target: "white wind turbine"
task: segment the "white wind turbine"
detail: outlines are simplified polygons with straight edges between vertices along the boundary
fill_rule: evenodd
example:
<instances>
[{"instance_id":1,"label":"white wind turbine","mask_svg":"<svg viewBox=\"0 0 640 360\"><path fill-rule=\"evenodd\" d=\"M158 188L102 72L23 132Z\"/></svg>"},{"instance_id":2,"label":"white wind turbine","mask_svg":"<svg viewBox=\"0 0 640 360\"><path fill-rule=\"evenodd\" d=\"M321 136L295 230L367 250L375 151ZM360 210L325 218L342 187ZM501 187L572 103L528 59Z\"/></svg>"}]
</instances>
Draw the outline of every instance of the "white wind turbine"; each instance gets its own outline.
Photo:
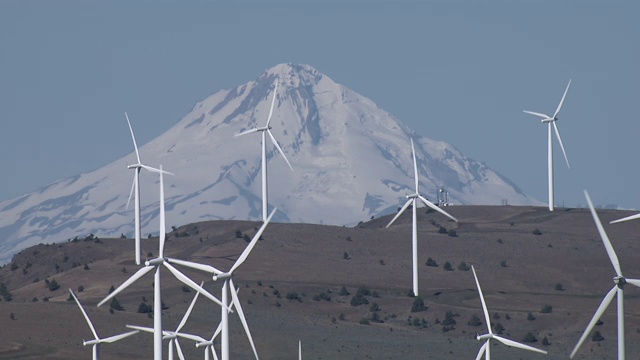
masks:
<instances>
[{"instance_id":1,"label":"white wind turbine","mask_svg":"<svg viewBox=\"0 0 640 360\"><path fill-rule=\"evenodd\" d=\"M145 266L141 268L122 284L112 292L97 305L100 306L104 304L144 275L155 269L154 286L154 360L162 360L162 339L163 335L162 328L162 314L160 271L162 265L166 267L178 280L222 306L223 305L219 300L178 270L165 260L164 255L164 248L166 232L165 221L164 195L163 184L163 175L162 166L160 166L160 219L159 242L159 248L158 257L146 261Z\"/></svg>"},{"instance_id":2,"label":"white wind turbine","mask_svg":"<svg viewBox=\"0 0 640 360\"><path fill-rule=\"evenodd\" d=\"M239 299L237 295L237 289L234 284L232 279L235 271L239 266L243 264L263 233L277 209L274 208L248 245L227 273L217 269L212 266L194 263L189 261L167 258L169 262L199 270L213 274L213 280L224 280L222 288L221 332L221 356L223 360L229 360L229 339L228 300L228 294L230 291L232 298L232 304L236 309L245 331L249 340L255 356L258 360L258 355ZM199 346L205 346L212 345L213 337L210 343L196 345Z\"/></svg>"},{"instance_id":3,"label":"white wind turbine","mask_svg":"<svg viewBox=\"0 0 640 360\"><path fill-rule=\"evenodd\" d=\"M568 160L560 135L556 122L558 120L557 116L560 111L571 83L571 79L566 88L562 98L553 116L552 117L542 113L523 110L523 112L537 116L541 118L541 123L548 123L548 180L549 202L548 204L550 212L554 210L554 200L553 177L553 150L552 127L553 126L555 133L560 145L569 169L569 164Z\"/></svg>"},{"instance_id":4,"label":"white wind turbine","mask_svg":"<svg viewBox=\"0 0 640 360\"><path fill-rule=\"evenodd\" d=\"M127 203L127 209L133 195L134 197L134 207L135 229L135 257L136 265L140 265L140 255L141 251L140 246L141 239L140 218L140 198L139 177L141 169L145 169L152 172L158 173L161 170L142 164L139 153L136 141L129 118L127 113L125 111L125 115L131 134L132 138L137 161L137 163L128 165L128 168L135 170L133 182L130 194ZM163 173L172 175L174 175L166 171Z\"/></svg>"},{"instance_id":5,"label":"white wind turbine","mask_svg":"<svg viewBox=\"0 0 640 360\"><path fill-rule=\"evenodd\" d=\"M423 197L419 192L419 185L417 165L414 146L412 139L411 138L411 143L413 159L415 184L416 193L405 196L408 200L402 208L388 224L385 228L389 228L398 217L411 205L413 205L412 243L413 261L413 290L414 296L418 296L418 262L417 239L417 212L418 200L422 201L426 206L435 210L441 213L454 221L458 222L457 219L446 212Z\"/></svg>"},{"instance_id":6,"label":"white wind turbine","mask_svg":"<svg viewBox=\"0 0 640 360\"><path fill-rule=\"evenodd\" d=\"M233 135L236 137L251 133L260 132L262 135L261 147L262 147L261 157L262 175L262 215L263 221L266 221L268 212L268 200L267 177L266 139L266 135L268 134L273 144L281 154L292 172L293 171L292 167L278 143L270 130L271 128L270 123L272 116L277 93L278 83L276 79L274 92L268 117L265 127L258 127Z\"/></svg>"},{"instance_id":7,"label":"white wind turbine","mask_svg":"<svg viewBox=\"0 0 640 360\"><path fill-rule=\"evenodd\" d=\"M490 360L490 342L492 338L508 346L536 352L544 354L547 354L547 351L538 349L500 336L492 332L490 319L488 311L480 285L474 267L472 266L473 273L481 301L486 324L489 332L483 335L476 334L476 340L486 340L484 344L481 347L477 355L476 360L480 360L486 352L485 360Z\"/></svg>"},{"instance_id":8,"label":"white wind turbine","mask_svg":"<svg viewBox=\"0 0 640 360\"><path fill-rule=\"evenodd\" d=\"M617 275L613 277L614 286L605 296L590 322L569 357L573 358L577 351L591 331L606 309L611 303L616 295L617 297L618 342L618 360L625 360L624 312L624 286L628 283L640 288L640 280L625 278L622 273L619 261L612 245L606 233L594 208L591 200L587 191L585 189L585 195L592 215L610 260Z\"/></svg>"},{"instance_id":9,"label":"white wind turbine","mask_svg":"<svg viewBox=\"0 0 640 360\"><path fill-rule=\"evenodd\" d=\"M100 344L103 343L111 343L138 333L138 331L132 331L125 333L105 338L100 338L97 333L90 319L73 291L69 289L70 293L80 309L95 338L96 339L87 341L83 340L83 345L93 345L92 351L93 353L93 360L99 360Z\"/></svg>"},{"instance_id":10,"label":"white wind turbine","mask_svg":"<svg viewBox=\"0 0 640 360\"><path fill-rule=\"evenodd\" d=\"M175 331L163 331L163 340L169 340L168 347L169 360L174 360L174 346L180 359L185 360L185 358L182 349L178 340L180 337L199 342L206 341L202 337L181 332L181 331L189 317L200 293L197 291L191 303L181 321L178 325ZM126 327L146 332L153 333L154 329L149 327L145 327L132 325L126 325ZM202 287L204 283L203 281L200 285Z\"/></svg>"}]
</instances>

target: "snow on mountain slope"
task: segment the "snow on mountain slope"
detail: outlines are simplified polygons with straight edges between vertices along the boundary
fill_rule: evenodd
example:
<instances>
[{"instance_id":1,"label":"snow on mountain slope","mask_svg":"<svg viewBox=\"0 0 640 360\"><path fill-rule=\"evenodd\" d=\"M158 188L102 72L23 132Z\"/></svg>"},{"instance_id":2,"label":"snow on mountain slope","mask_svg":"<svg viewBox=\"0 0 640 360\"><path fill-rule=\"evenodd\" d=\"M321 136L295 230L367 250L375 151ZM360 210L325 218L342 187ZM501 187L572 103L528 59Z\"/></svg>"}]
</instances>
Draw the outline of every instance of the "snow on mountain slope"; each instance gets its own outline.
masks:
<instances>
[{"instance_id":1,"label":"snow on mountain slope","mask_svg":"<svg viewBox=\"0 0 640 360\"><path fill-rule=\"evenodd\" d=\"M273 133L294 168L293 173L268 139L269 204L279 209L273 221L350 225L371 217L392 212L405 201L404 194L413 192L413 169L409 138L414 138L421 183L421 192L432 200L438 186L446 186L453 204L500 204L504 198L512 205L543 204L519 190L515 185L483 164L468 158L451 145L419 136L368 99L335 82L308 65L280 64L264 72L258 79L229 90L222 90L201 101L173 127L157 138L140 148L143 163L156 167L160 164L176 175L165 177L167 226L214 219L261 219L261 180L260 137L258 133L234 138L234 134L266 123L275 81L279 81L276 105L271 123ZM13 254L26 247L39 243L58 242L92 233L98 236L133 236L133 209L125 209L134 173L125 166L135 162L134 152L92 172L59 181L25 195L0 203L0 263L7 262ZM158 176L142 170L141 178L142 235L158 233ZM122 136L129 136L123 117ZM137 122L132 118L134 132Z\"/></svg>"}]
</instances>

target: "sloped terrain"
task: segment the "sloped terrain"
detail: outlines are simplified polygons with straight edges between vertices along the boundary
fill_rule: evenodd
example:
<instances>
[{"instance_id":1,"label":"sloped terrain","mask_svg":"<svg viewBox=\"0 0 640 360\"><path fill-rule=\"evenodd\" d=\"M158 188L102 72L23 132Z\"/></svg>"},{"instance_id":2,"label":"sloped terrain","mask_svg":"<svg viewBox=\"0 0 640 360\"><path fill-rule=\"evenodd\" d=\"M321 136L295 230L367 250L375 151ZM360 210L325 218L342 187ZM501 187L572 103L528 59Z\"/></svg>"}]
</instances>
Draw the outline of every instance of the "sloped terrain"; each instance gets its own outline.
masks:
<instances>
[{"instance_id":1,"label":"sloped terrain","mask_svg":"<svg viewBox=\"0 0 640 360\"><path fill-rule=\"evenodd\" d=\"M140 148L141 162L156 167L161 164L176 175L166 178L167 217L180 224L210 220L262 220L261 138L257 133L235 138L236 133L266 125L276 81L280 84L270 125L274 135L294 168L291 172L267 135L266 157L269 171L269 206L280 209L274 220L281 222L345 225L351 226L361 220L390 213L405 200L402 196L415 191L410 139L414 140L421 187L425 195L434 202L438 187L445 186L453 204L494 205L506 201L513 205L543 205L540 201L522 192L518 187L483 163L470 158L448 143L421 137L372 101L340 84L308 65L279 64L261 74L257 79L227 90L221 90L196 103L193 109L168 130ZM92 233L102 237L133 236L133 208L125 209L134 172L126 168L136 160L132 152L93 171L61 180L27 194L0 202L0 264L9 261L12 255L24 248L44 242L56 242ZM143 171L140 176L142 234L156 233L158 212L157 175ZM129 129L122 117L122 135L129 139ZM137 128L136 117L132 115L133 129Z\"/></svg>"},{"instance_id":2,"label":"sloped terrain","mask_svg":"<svg viewBox=\"0 0 640 360\"><path fill-rule=\"evenodd\" d=\"M273 223L268 226L262 239L234 278L261 359L296 359L298 342L302 341L304 359L473 359L481 345L473 336L487 331L472 273L460 266L462 262L475 266L495 326L501 324L505 336L520 342L530 332L538 341L529 344L549 351L547 357L494 344L491 351L494 358L531 359L566 359L605 294L613 285L613 270L588 209L559 209L553 213L542 207L496 206L453 206L445 209L461 220L457 224L432 211L419 210L420 293L427 310L412 313L413 298L406 296L411 286L411 215L402 215L390 229L385 228L390 216L373 219L354 227ZM68 299L68 288L75 289L102 337L123 332L125 323L152 326L152 318L137 312L140 303L152 304L152 276L148 274L116 297L125 310L109 313L109 306L94 307L110 290L124 281L137 269L132 260L133 240L88 238L58 244L38 245L24 250L0 270L0 278L14 299L0 302L0 318L3 324L0 359L87 359L92 351L81 342L92 337L77 306ZM227 270L247 244L243 237L251 237L260 223L247 221L209 221L181 226L170 232L165 251L168 256L209 264ZM608 221L632 214L624 211L598 210L627 277L640 277L637 236L640 222L609 225ZM163 321L168 330L176 327L193 296L168 271L162 271ZM613 303L596 328L605 339L597 342L589 338L575 359L612 359L616 351L616 311ZM139 334L120 342L102 345L102 359L150 358L152 346L151 334ZM627 285L625 299L627 354L640 354L640 289ZM220 320L219 307L200 297L184 330L209 338ZM251 350L235 313L231 315L232 357L251 359ZM206 288L219 295L221 287L207 275L183 269L197 282L207 279ZM180 343L188 358L202 358L202 351L186 340ZM368 289L367 304L350 305L359 288ZM157 254L157 238L143 240L143 252ZM44 280L58 282L59 288L51 292ZM475 314L482 324L477 326L468 324ZM424 265L429 257L437 263L435 267ZM340 295L343 286L350 295ZM448 261L453 270L443 268Z\"/></svg>"}]
</instances>

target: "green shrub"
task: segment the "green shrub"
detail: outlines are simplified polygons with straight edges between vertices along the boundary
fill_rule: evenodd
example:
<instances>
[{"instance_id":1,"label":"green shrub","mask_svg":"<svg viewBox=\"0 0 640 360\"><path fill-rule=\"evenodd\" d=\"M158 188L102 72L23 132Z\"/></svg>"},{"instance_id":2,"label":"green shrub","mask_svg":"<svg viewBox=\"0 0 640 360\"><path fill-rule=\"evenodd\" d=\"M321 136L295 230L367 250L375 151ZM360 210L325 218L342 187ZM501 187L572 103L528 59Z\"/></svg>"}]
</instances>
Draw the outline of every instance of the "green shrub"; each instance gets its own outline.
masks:
<instances>
[{"instance_id":1,"label":"green shrub","mask_svg":"<svg viewBox=\"0 0 640 360\"><path fill-rule=\"evenodd\" d=\"M438 265L436 261L430 257L429 257L424 265L432 267L437 267Z\"/></svg>"},{"instance_id":2,"label":"green shrub","mask_svg":"<svg viewBox=\"0 0 640 360\"><path fill-rule=\"evenodd\" d=\"M550 305L544 305L540 311L542 313L551 313L552 311L552 306Z\"/></svg>"},{"instance_id":3,"label":"green shrub","mask_svg":"<svg viewBox=\"0 0 640 360\"><path fill-rule=\"evenodd\" d=\"M413 303L412 302L411 312L419 312L424 311L428 309L424 304L424 303L423 299L418 296L416 298L415 296Z\"/></svg>"},{"instance_id":4,"label":"green shrub","mask_svg":"<svg viewBox=\"0 0 640 360\"><path fill-rule=\"evenodd\" d=\"M522 341L528 343L537 342L537 338L530 332L523 337Z\"/></svg>"}]
</instances>

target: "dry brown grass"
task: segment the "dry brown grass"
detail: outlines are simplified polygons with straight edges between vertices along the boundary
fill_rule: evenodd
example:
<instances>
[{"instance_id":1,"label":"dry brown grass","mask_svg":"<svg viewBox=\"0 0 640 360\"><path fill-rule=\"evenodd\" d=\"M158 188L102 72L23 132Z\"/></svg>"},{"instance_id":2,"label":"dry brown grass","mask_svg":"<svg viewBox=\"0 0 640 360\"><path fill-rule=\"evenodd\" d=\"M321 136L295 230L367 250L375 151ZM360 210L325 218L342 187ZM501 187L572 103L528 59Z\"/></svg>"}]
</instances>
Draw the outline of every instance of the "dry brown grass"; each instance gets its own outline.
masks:
<instances>
[{"instance_id":1,"label":"dry brown grass","mask_svg":"<svg viewBox=\"0 0 640 360\"><path fill-rule=\"evenodd\" d=\"M472 273L456 269L461 261L475 266L492 316L497 313L507 336L519 342L528 331L536 335L539 341L531 345L541 347L544 336L551 342L546 357L497 345L492 347L493 358L534 359L566 359L605 293L611 288L614 273L588 209L559 209L551 214L545 208L500 206L455 206L446 209L460 220L459 225L434 212L419 211L420 292L429 310L411 314L412 298L406 296L411 286L411 218L404 215L389 229L384 228L390 217L375 219L354 228L303 224L272 224L234 279L257 347L262 359L296 359L298 339L302 340L304 359L473 359L481 344L473 338L477 332L486 333L486 326L473 327L466 324L474 313L484 321ZM116 297L127 310L110 314L107 307L94 307L107 293L111 285L117 286L137 270L132 260L132 239L101 239L102 243L86 241L41 245L23 251L12 260L19 267L13 272L8 265L0 269L0 278L15 296L11 302L0 302L0 359L87 359L92 351L81 344L92 336L74 302L67 301L69 288L85 287L84 292L77 293L101 335L106 336L125 331L124 324L152 325L152 320L136 311L143 296L152 304L152 275L148 275ZM167 255L228 269L247 244L235 236L236 230L252 235L259 223L243 221L219 221L186 225L177 230L190 236L178 237L172 232L166 245ZM608 226L608 221L631 214L623 211L598 210L618 254L625 276L640 277L637 237L640 221ZM614 359L616 350L616 320L614 303L597 327L606 340L599 342L586 341L576 359ZM170 273L163 270L163 301L170 308L162 313L167 329L175 328L192 297ZM151 358L152 340L150 334L140 334L117 343L102 345L102 359ZM627 355L640 354L640 290L627 285L625 297ZM217 325L220 310L213 303L200 299L185 330L208 338ZM348 303L361 285L377 292L379 297L366 297L379 305L382 323L360 324L361 318L370 316L369 305L353 307ZM232 315L232 355L236 358L251 359L251 351L239 321ZM207 280L206 288L219 295L220 285L212 282L209 275L183 270L197 282ZM447 311L459 314L454 330L445 332L435 319L443 320ZM202 351L186 341L181 342L188 358L202 358ZM157 239L143 240L143 251L157 253ZM61 287L52 293L44 285L44 278L55 279ZM426 320L427 328L408 325L408 316ZM457 233L457 238L438 233L437 224ZM285 299L288 292L298 292L303 302ZM424 263L431 256L440 266L427 268ZM331 301L312 299L321 292L330 295ZM545 304L554 307L550 314L539 313ZM343 285L351 292L349 296L337 295ZM453 265L453 272L442 269L446 260ZM526 319L529 311L537 317L533 322ZM564 291L554 289L557 283L563 284ZM27 262L33 264L22 274ZM543 235L531 234L537 228ZM342 259L346 251L351 259Z\"/></svg>"}]
</instances>

